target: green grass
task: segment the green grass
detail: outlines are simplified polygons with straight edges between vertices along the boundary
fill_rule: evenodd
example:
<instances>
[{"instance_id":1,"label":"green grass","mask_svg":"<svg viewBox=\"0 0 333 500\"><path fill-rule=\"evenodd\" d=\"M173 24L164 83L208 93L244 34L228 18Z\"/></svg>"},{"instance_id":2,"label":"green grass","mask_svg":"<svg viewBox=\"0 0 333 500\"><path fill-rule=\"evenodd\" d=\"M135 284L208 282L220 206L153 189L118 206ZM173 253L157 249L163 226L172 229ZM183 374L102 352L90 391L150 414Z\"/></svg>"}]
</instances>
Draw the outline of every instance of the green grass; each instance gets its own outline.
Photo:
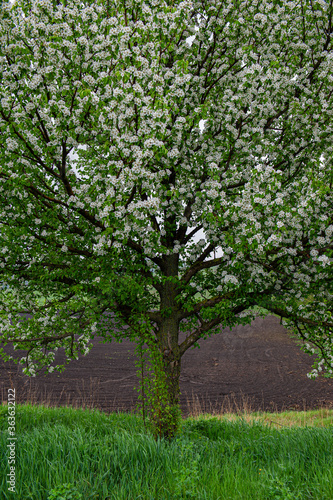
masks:
<instances>
[{"instance_id":1,"label":"green grass","mask_svg":"<svg viewBox=\"0 0 333 500\"><path fill-rule=\"evenodd\" d=\"M8 493L5 474L7 469L7 408L4 404L0 409L0 448L1 456L0 499L31 500L57 499L136 500L193 499L197 500L294 499L332 500L333 496L333 412L324 410L320 412L286 412L280 415L254 414L252 419L227 415L219 417L204 416L184 420L180 436L173 442L156 441L145 432L140 416L122 413L107 415L98 411L68 408L49 408L35 405L16 405L17 442L16 447L16 494ZM274 428L271 421L280 418L279 428Z\"/></svg>"}]
</instances>

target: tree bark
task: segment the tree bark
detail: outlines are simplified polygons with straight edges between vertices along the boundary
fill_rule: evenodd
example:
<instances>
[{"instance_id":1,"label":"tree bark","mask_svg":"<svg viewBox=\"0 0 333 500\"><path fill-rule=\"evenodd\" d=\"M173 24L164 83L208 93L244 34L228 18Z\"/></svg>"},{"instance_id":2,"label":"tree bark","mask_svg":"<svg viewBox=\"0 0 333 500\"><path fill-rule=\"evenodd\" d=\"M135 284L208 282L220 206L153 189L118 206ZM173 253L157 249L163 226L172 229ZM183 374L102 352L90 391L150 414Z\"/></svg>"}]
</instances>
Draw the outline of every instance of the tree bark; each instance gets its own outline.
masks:
<instances>
[{"instance_id":1,"label":"tree bark","mask_svg":"<svg viewBox=\"0 0 333 500\"><path fill-rule=\"evenodd\" d=\"M169 393L170 399L169 403L173 406L179 406L179 401L180 391L179 382L181 366L181 360L180 351L178 343L178 332L179 322L173 317L165 319L162 323L160 331L160 339L159 348L162 355L165 378Z\"/></svg>"},{"instance_id":2,"label":"tree bark","mask_svg":"<svg viewBox=\"0 0 333 500\"><path fill-rule=\"evenodd\" d=\"M177 429L176 417L172 420L168 419L168 412L172 411L172 415L179 413L180 390L179 382L181 367L181 355L178 342L180 317L179 307L176 300L178 293L178 285L172 280L167 279L163 285L160 294L161 303L160 310L162 318L157 335L157 346L162 358L162 367L158 368L163 372L159 374L165 384L166 390L166 397L163 404L165 415L165 420L169 422L162 433L165 437L172 438ZM174 254L166 258L164 271L166 278L171 277L171 278L178 277L178 255Z\"/></svg>"}]
</instances>

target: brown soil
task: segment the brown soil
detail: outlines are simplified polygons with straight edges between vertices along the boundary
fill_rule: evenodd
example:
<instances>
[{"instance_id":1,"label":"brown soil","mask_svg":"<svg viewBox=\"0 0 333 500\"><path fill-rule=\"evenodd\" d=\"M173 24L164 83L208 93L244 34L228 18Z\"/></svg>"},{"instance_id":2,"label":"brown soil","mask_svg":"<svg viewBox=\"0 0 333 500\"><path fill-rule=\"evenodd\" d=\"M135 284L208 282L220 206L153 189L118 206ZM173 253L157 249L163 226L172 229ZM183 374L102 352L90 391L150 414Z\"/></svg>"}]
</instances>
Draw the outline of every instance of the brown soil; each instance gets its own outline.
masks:
<instances>
[{"instance_id":1,"label":"brown soil","mask_svg":"<svg viewBox=\"0 0 333 500\"><path fill-rule=\"evenodd\" d=\"M200 342L201 348L190 349L182 358L181 393L181 405L184 415L199 408L209 411L222 408L235 410L250 406L252 410L314 409L320 407L333 407L333 380L321 378L312 381L306 377L314 360L310 356L302 352L296 343L279 323L279 319L270 315L264 319L258 318L250 325L221 330L221 333ZM0 384L2 401L7 401L7 389L14 386L18 403L27 400L54 405L70 404L98 408L107 411L134 409L137 398L137 392L134 388L137 383L135 363L135 345L129 341L124 341L120 344L116 343L103 344L96 338L92 349L88 355L70 363L62 374L54 373L31 378L23 375L20 367L12 362L5 363L0 360ZM6 347L7 353L13 353L10 348Z\"/></svg>"}]
</instances>

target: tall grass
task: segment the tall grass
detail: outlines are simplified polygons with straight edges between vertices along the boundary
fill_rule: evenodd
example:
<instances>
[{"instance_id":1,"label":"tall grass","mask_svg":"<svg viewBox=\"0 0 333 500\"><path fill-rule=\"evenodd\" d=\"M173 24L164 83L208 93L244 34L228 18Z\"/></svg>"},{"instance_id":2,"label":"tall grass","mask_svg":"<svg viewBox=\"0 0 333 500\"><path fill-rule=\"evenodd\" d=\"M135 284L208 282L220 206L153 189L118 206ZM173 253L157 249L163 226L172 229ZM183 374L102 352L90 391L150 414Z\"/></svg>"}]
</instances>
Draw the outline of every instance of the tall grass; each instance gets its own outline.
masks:
<instances>
[{"instance_id":1,"label":"tall grass","mask_svg":"<svg viewBox=\"0 0 333 500\"><path fill-rule=\"evenodd\" d=\"M249 397L244 395L238 400L234 395L230 395L225 396L219 405L213 404L208 400L204 398L200 400L198 396L193 393L191 399L187 398L188 415L195 418L209 418L213 416L220 420L225 420L234 422L240 420L250 424L253 422L271 426L275 428L292 427L296 426L301 427L307 427L311 426L318 427L327 427L333 424L333 410L329 408L306 409L305 401L303 404L303 411L289 411L291 410L274 411L274 406L268 411L261 410L257 402L253 403Z\"/></svg>"},{"instance_id":2,"label":"tall grass","mask_svg":"<svg viewBox=\"0 0 333 500\"><path fill-rule=\"evenodd\" d=\"M7 453L7 405L0 406L1 433L0 438L1 462L0 499L44 500L51 499L141 500L194 499L198 500L255 499L296 499L331 500L333 496L333 411L327 411L321 420L322 427L308 427L306 416L299 423L305 426L291 427L282 423L277 430L265 420L265 414L260 422L254 418L248 422L242 417L203 416L184 419L181 434L172 442L156 441L145 432L141 418L137 415L122 413L105 414L96 410L75 409L70 407L54 408L27 404L17 406L17 446L16 494L9 493L6 485ZM284 413L281 422L287 423L295 412Z\"/></svg>"}]
</instances>

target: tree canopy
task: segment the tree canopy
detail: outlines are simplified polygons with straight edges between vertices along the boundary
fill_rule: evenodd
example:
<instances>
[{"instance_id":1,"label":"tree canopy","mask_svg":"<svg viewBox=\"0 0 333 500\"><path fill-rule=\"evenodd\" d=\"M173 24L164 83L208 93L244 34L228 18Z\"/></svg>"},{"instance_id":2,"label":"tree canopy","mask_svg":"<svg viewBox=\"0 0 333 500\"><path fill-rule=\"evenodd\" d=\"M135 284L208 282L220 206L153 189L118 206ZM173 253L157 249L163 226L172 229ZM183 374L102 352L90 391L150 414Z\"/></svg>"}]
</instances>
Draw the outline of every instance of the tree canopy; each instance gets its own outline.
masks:
<instances>
[{"instance_id":1,"label":"tree canopy","mask_svg":"<svg viewBox=\"0 0 333 500\"><path fill-rule=\"evenodd\" d=\"M312 376L324 369L332 376L333 287L332 272L333 243L332 146L333 80L332 1L232 0L173 1L165 0L18 0L13 4L3 1L0 16L0 278L8 287L1 292L1 340L27 350L26 373L34 374L44 366L51 366L57 349L64 346L69 359L89 350L90 340L95 334L118 340L124 337L140 339L143 324L162 355L178 385L181 356L201 339L223 327L251 322L255 305L276 314L306 343L304 348L319 355Z\"/></svg>"}]
</instances>

